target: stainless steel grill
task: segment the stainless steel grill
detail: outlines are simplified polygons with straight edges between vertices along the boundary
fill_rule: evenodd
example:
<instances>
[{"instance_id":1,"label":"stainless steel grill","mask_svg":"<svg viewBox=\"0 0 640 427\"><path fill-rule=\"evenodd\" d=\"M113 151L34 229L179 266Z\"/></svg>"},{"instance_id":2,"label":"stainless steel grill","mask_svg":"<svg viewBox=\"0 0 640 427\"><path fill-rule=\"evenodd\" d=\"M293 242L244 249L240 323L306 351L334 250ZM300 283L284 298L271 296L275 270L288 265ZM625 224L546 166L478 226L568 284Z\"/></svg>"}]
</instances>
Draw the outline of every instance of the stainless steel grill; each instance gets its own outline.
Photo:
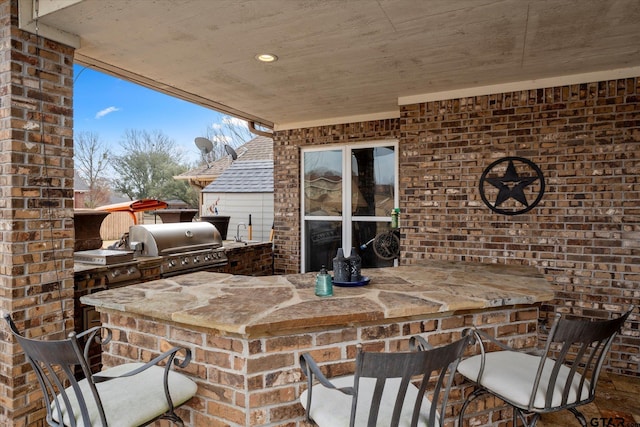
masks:
<instances>
[{"instance_id":1,"label":"stainless steel grill","mask_svg":"<svg viewBox=\"0 0 640 427\"><path fill-rule=\"evenodd\" d=\"M165 277L214 267L227 264L228 260L222 246L222 237L214 225L204 222L185 222L181 223L136 225L130 227L128 239L128 249L133 251L135 257L162 257L161 268L161 276Z\"/></svg>"},{"instance_id":2,"label":"stainless steel grill","mask_svg":"<svg viewBox=\"0 0 640 427\"><path fill-rule=\"evenodd\" d=\"M103 275L106 285L110 286L130 284L140 279L141 273L131 251L108 250L100 249L80 251L74 252L74 269L92 275L94 280L99 281Z\"/></svg>"},{"instance_id":3,"label":"stainless steel grill","mask_svg":"<svg viewBox=\"0 0 640 427\"><path fill-rule=\"evenodd\" d=\"M76 262L96 265L109 265L133 261L133 253L129 251L98 249L82 251L74 251L74 259Z\"/></svg>"}]
</instances>

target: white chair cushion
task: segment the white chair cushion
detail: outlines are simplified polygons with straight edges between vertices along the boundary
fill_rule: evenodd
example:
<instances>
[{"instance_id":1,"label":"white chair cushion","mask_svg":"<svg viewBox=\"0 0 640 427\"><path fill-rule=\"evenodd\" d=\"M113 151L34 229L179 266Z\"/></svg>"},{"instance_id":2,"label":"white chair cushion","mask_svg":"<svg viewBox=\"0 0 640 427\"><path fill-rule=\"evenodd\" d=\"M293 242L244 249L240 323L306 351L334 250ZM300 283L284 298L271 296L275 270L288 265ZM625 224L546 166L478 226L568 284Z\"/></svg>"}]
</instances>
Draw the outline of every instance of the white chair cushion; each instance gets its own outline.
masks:
<instances>
[{"instance_id":1,"label":"white chair cushion","mask_svg":"<svg viewBox=\"0 0 640 427\"><path fill-rule=\"evenodd\" d=\"M129 427L138 426L164 413L169 409L164 393L163 383L164 367L154 366L134 376L115 379L100 383L96 386L101 399L109 427ZM171 371L169 375L169 387L174 407L181 405L195 395L197 388L196 383L184 375L177 372ZM87 404L91 425L100 425L98 408L95 401L91 396L87 380L83 379L79 383ZM110 376L115 377L140 367L143 363L128 363L100 372L100 376ZM67 389L73 409L73 413L79 426L83 425L79 405L72 390ZM69 415L63 405L63 417L65 425L69 425ZM52 405L55 421L60 420L57 416L54 404Z\"/></svg>"},{"instance_id":2,"label":"white chair cushion","mask_svg":"<svg viewBox=\"0 0 640 427\"><path fill-rule=\"evenodd\" d=\"M485 368L479 384L504 400L512 403L519 407L528 408L531 392L541 357L524 353L511 351L498 351L485 354ZM549 380L554 362L551 358L546 360L535 399L533 409L545 409L545 396L547 392ZM476 382L481 362L481 355L476 355L461 361L457 369L464 377ZM579 400L587 399L589 395L589 382L585 381L583 389L580 394L578 390L581 377L577 372L572 381L567 403L574 403ZM552 407L557 407L561 405L563 386L571 369L566 366L562 366L559 372L552 400Z\"/></svg>"},{"instance_id":3,"label":"white chair cushion","mask_svg":"<svg viewBox=\"0 0 640 427\"><path fill-rule=\"evenodd\" d=\"M348 427L350 418L352 397L339 391L327 388L321 384L313 385L311 408L306 408L307 402L307 389L301 394L300 399L302 405L319 427ZM366 426L369 414L375 381L370 378L361 378L355 426ZM400 383L400 379L388 379L383 394L381 406L377 425L382 426L389 426L392 416L396 393ZM410 384L405 399L401 414L400 427L409 427L414 403L418 394L418 388ZM427 427L427 424L431 403L426 397L420 411L418 426ZM336 387L354 387L354 376L335 377L330 380ZM438 423L438 414L435 419Z\"/></svg>"}]
</instances>

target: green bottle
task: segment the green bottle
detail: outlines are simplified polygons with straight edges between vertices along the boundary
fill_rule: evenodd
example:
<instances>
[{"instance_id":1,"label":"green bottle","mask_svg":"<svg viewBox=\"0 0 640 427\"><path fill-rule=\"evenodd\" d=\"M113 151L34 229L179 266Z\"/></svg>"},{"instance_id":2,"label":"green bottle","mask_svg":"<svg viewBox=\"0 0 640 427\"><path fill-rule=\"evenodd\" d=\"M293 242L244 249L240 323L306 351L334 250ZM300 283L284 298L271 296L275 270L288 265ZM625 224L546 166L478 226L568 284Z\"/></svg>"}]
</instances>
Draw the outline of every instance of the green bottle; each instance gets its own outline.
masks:
<instances>
[{"instance_id":1,"label":"green bottle","mask_svg":"<svg viewBox=\"0 0 640 427\"><path fill-rule=\"evenodd\" d=\"M399 219L400 209L398 208L394 208L391 213L391 228L395 229L399 227Z\"/></svg>"},{"instance_id":2,"label":"green bottle","mask_svg":"<svg viewBox=\"0 0 640 427\"><path fill-rule=\"evenodd\" d=\"M328 297L333 295L333 288L331 276L328 273L325 266L323 264L320 272L316 275L315 295L321 297Z\"/></svg>"}]
</instances>

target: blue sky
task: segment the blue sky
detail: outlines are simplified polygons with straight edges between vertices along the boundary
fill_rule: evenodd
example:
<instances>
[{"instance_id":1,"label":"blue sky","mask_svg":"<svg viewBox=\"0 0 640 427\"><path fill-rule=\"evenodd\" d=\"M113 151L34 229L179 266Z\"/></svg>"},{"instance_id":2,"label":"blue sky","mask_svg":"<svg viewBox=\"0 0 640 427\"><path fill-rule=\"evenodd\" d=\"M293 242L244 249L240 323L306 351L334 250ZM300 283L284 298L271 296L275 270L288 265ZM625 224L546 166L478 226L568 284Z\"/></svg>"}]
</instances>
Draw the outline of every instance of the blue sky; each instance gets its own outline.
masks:
<instances>
[{"instance_id":1,"label":"blue sky","mask_svg":"<svg viewBox=\"0 0 640 427\"><path fill-rule=\"evenodd\" d=\"M74 69L74 132L92 132L98 135L100 140L111 147L116 155L120 149L120 143L126 130L130 129L152 131L158 130L175 141L177 147L184 153L183 158L193 163L200 159L200 154L194 143L195 136L207 136L207 128L221 121L223 117L221 113L175 98L160 93L132 83L75 64Z\"/></svg>"}]
</instances>

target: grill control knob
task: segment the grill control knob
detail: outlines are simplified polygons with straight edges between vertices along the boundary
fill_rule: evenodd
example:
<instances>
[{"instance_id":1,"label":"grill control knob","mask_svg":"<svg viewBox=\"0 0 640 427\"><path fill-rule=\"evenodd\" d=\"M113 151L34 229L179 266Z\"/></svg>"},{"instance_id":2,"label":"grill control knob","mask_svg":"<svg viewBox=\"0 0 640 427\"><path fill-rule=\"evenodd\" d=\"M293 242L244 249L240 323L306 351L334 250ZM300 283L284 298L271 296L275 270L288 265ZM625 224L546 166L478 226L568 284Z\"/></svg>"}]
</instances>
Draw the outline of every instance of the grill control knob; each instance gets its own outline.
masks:
<instances>
[{"instance_id":1,"label":"grill control knob","mask_svg":"<svg viewBox=\"0 0 640 427\"><path fill-rule=\"evenodd\" d=\"M176 265L176 261L173 259L172 259L168 261L168 265L171 267L175 267Z\"/></svg>"},{"instance_id":2,"label":"grill control knob","mask_svg":"<svg viewBox=\"0 0 640 427\"><path fill-rule=\"evenodd\" d=\"M196 264L200 262L200 256L195 256L193 259L193 263Z\"/></svg>"},{"instance_id":3,"label":"grill control knob","mask_svg":"<svg viewBox=\"0 0 640 427\"><path fill-rule=\"evenodd\" d=\"M183 258L181 263L183 264L181 265L188 265L189 263L189 259L187 258Z\"/></svg>"}]
</instances>

